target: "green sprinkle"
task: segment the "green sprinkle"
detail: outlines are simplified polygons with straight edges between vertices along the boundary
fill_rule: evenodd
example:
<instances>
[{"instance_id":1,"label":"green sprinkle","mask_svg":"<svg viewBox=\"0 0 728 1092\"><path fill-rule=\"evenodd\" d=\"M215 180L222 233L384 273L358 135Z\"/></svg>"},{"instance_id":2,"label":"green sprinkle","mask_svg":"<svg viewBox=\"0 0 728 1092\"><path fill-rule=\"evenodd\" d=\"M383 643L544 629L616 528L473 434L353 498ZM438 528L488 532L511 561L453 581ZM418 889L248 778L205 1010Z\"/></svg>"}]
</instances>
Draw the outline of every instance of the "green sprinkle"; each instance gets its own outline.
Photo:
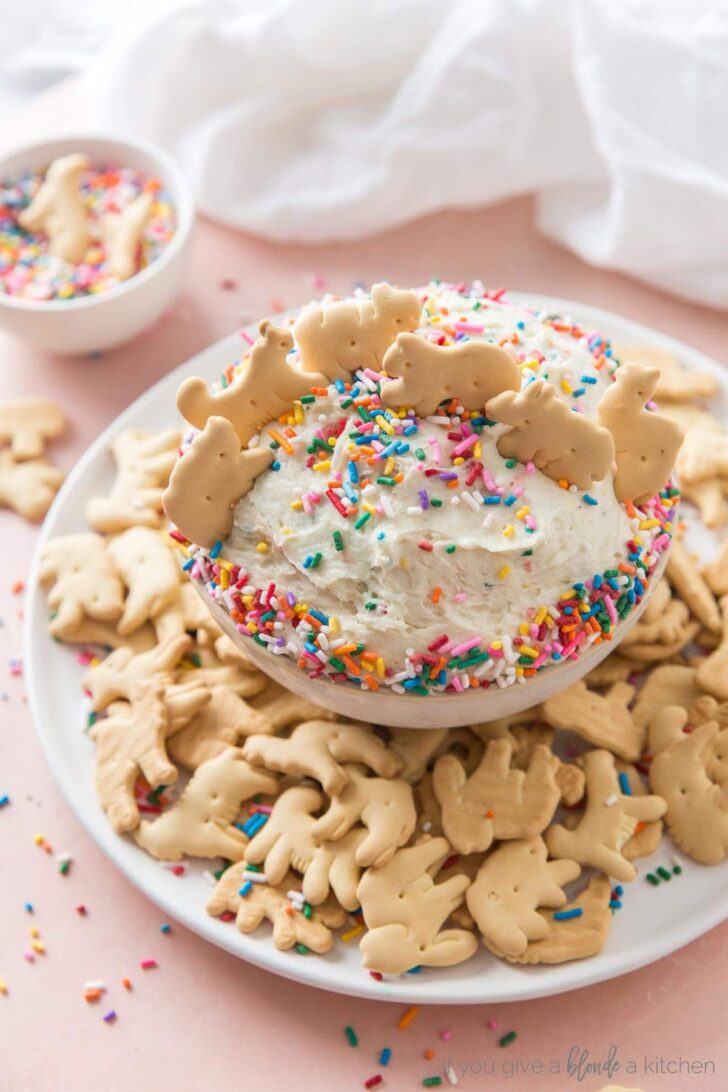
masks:
<instances>
[{"instance_id":1,"label":"green sprinkle","mask_svg":"<svg viewBox=\"0 0 728 1092\"><path fill-rule=\"evenodd\" d=\"M192 652L188 654L187 658L192 662L195 667L201 667L201 659L198 652Z\"/></svg>"},{"instance_id":2,"label":"green sprinkle","mask_svg":"<svg viewBox=\"0 0 728 1092\"><path fill-rule=\"evenodd\" d=\"M376 479L376 483L383 485L391 487L395 486L396 483L394 478L386 476L381 476Z\"/></svg>"},{"instance_id":3,"label":"green sprinkle","mask_svg":"<svg viewBox=\"0 0 728 1092\"><path fill-rule=\"evenodd\" d=\"M451 554L455 552L457 548L455 544L451 544L446 547L446 553Z\"/></svg>"},{"instance_id":4,"label":"green sprinkle","mask_svg":"<svg viewBox=\"0 0 728 1092\"><path fill-rule=\"evenodd\" d=\"M350 407L353 403L353 399L350 397L346 397L340 404L341 408L346 409Z\"/></svg>"},{"instance_id":5,"label":"green sprinkle","mask_svg":"<svg viewBox=\"0 0 728 1092\"><path fill-rule=\"evenodd\" d=\"M64 859L59 866L60 873L65 875L69 872L70 866L70 861Z\"/></svg>"},{"instance_id":6,"label":"green sprinkle","mask_svg":"<svg viewBox=\"0 0 728 1092\"><path fill-rule=\"evenodd\" d=\"M423 1087L434 1087L442 1085L442 1078L438 1076L432 1076L430 1077L423 1078L422 1083Z\"/></svg>"},{"instance_id":7,"label":"green sprinkle","mask_svg":"<svg viewBox=\"0 0 728 1092\"><path fill-rule=\"evenodd\" d=\"M364 406L358 406L357 411L361 419L365 422L371 421L371 417L370 415Z\"/></svg>"},{"instance_id":8,"label":"green sprinkle","mask_svg":"<svg viewBox=\"0 0 728 1092\"><path fill-rule=\"evenodd\" d=\"M505 461L505 466L510 469L514 468L516 466L516 462L518 462L514 459L509 459Z\"/></svg>"},{"instance_id":9,"label":"green sprinkle","mask_svg":"<svg viewBox=\"0 0 728 1092\"><path fill-rule=\"evenodd\" d=\"M354 525L355 529L359 530L370 520L371 516L371 512L365 512L357 520Z\"/></svg>"},{"instance_id":10,"label":"green sprinkle","mask_svg":"<svg viewBox=\"0 0 728 1092\"><path fill-rule=\"evenodd\" d=\"M277 440L273 440L269 443L269 447L273 450L277 450L280 446L280 445Z\"/></svg>"},{"instance_id":11,"label":"green sprinkle","mask_svg":"<svg viewBox=\"0 0 728 1092\"><path fill-rule=\"evenodd\" d=\"M368 601L370 602L365 603L365 609L370 611L373 610L377 609L377 603L372 601Z\"/></svg>"},{"instance_id":12,"label":"green sprinkle","mask_svg":"<svg viewBox=\"0 0 728 1092\"><path fill-rule=\"evenodd\" d=\"M679 865L675 865L672 870L673 874L674 875L678 875L682 874L682 867Z\"/></svg>"},{"instance_id":13,"label":"green sprinkle","mask_svg":"<svg viewBox=\"0 0 728 1092\"><path fill-rule=\"evenodd\" d=\"M656 870L657 875L663 880L670 881L672 877L670 873L667 869L660 865Z\"/></svg>"},{"instance_id":14,"label":"green sprinkle","mask_svg":"<svg viewBox=\"0 0 728 1092\"><path fill-rule=\"evenodd\" d=\"M517 1034L514 1030L501 1037L499 1041L499 1046L506 1047L516 1040Z\"/></svg>"},{"instance_id":15,"label":"green sprinkle","mask_svg":"<svg viewBox=\"0 0 728 1092\"><path fill-rule=\"evenodd\" d=\"M296 945L296 950L298 954L304 955L308 954L309 950L307 946L301 943Z\"/></svg>"},{"instance_id":16,"label":"green sprinkle","mask_svg":"<svg viewBox=\"0 0 728 1092\"><path fill-rule=\"evenodd\" d=\"M437 508L442 507L443 503L441 499L434 498L430 500L431 506Z\"/></svg>"},{"instance_id":17,"label":"green sprinkle","mask_svg":"<svg viewBox=\"0 0 728 1092\"><path fill-rule=\"evenodd\" d=\"M305 395L300 398L300 402L303 404L309 404L314 403L316 399L314 395L310 394L311 395Z\"/></svg>"},{"instance_id":18,"label":"green sprinkle","mask_svg":"<svg viewBox=\"0 0 728 1092\"><path fill-rule=\"evenodd\" d=\"M345 664L339 659L337 657L331 656L328 662L338 671L342 672L346 671Z\"/></svg>"},{"instance_id":19,"label":"green sprinkle","mask_svg":"<svg viewBox=\"0 0 728 1092\"><path fill-rule=\"evenodd\" d=\"M424 462L426 459L426 454L422 448L419 447L415 449L415 454L418 460Z\"/></svg>"},{"instance_id":20,"label":"green sprinkle","mask_svg":"<svg viewBox=\"0 0 728 1092\"><path fill-rule=\"evenodd\" d=\"M358 1047L358 1038L354 1030L351 1026L346 1026L344 1030L346 1036L349 1042L352 1047Z\"/></svg>"},{"instance_id":21,"label":"green sprinkle","mask_svg":"<svg viewBox=\"0 0 728 1092\"><path fill-rule=\"evenodd\" d=\"M650 884L654 886L658 886L660 882L659 878L655 875L651 873L646 874L646 879Z\"/></svg>"},{"instance_id":22,"label":"green sprinkle","mask_svg":"<svg viewBox=\"0 0 728 1092\"><path fill-rule=\"evenodd\" d=\"M318 551L314 556L310 564L309 568L314 569L318 567L322 559L322 554Z\"/></svg>"},{"instance_id":23,"label":"green sprinkle","mask_svg":"<svg viewBox=\"0 0 728 1092\"><path fill-rule=\"evenodd\" d=\"M343 536L339 530L333 532L332 536L335 546L336 550L340 552L344 550L344 545Z\"/></svg>"},{"instance_id":24,"label":"green sprinkle","mask_svg":"<svg viewBox=\"0 0 728 1092\"><path fill-rule=\"evenodd\" d=\"M303 912L305 918L310 919L312 916L312 908L309 902L305 902Z\"/></svg>"}]
</instances>

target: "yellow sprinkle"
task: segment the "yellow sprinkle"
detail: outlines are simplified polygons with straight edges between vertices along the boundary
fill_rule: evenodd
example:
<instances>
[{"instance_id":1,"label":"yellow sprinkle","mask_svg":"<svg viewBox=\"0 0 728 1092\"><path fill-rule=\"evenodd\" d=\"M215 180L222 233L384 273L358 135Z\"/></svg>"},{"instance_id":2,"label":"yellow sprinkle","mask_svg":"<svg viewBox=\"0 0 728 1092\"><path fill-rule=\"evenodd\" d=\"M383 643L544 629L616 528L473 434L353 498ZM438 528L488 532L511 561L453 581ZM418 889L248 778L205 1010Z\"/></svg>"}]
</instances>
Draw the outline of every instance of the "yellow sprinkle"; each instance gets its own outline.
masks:
<instances>
[{"instance_id":1,"label":"yellow sprinkle","mask_svg":"<svg viewBox=\"0 0 728 1092\"><path fill-rule=\"evenodd\" d=\"M381 656L377 658L376 665L377 674L378 674L380 678L383 678L385 674L385 665L382 657Z\"/></svg>"},{"instance_id":2,"label":"yellow sprinkle","mask_svg":"<svg viewBox=\"0 0 728 1092\"><path fill-rule=\"evenodd\" d=\"M524 636L529 633L530 627L528 623L519 623L519 635Z\"/></svg>"},{"instance_id":3,"label":"yellow sprinkle","mask_svg":"<svg viewBox=\"0 0 728 1092\"><path fill-rule=\"evenodd\" d=\"M334 635L338 634L340 627L338 618L334 617L330 617L329 624L329 631L330 635Z\"/></svg>"},{"instance_id":4,"label":"yellow sprinkle","mask_svg":"<svg viewBox=\"0 0 728 1092\"><path fill-rule=\"evenodd\" d=\"M465 461L465 459L461 456L459 456L454 459L453 460L453 464L456 465L462 465Z\"/></svg>"},{"instance_id":5,"label":"yellow sprinkle","mask_svg":"<svg viewBox=\"0 0 728 1092\"><path fill-rule=\"evenodd\" d=\"M523 520L529 514L530 510L529 506L524 506L516 512L516 519Z\"/></svg>"},{"instance_id":6,"label":"yellow sprinkle","mask_svg":"<svg viewBox=\"0 0 728 1092\"><path fill-rule=\"evenodd\" d=\"M537 612L534 618L535 624L540 626L544 620L547 612L545 607L542 606Z\"/></svg>"},{"instance_id":7,"label":"yellow sprinkle","mask_svg":"<svg viewBox=\"0 0 728 1092\"><path fill-rule=\"evenodd\" d=\"M573 394L573 389L566 379L561 378L560 382L560 386L562 391L566 394Z\"/></svg>"},{"instance_id":8,"label":"yellow sprinkle","mask_svg":"<svg viewBox=\"0 0 728 1092\"><path fill-rule=\"evenodd\" d=\"M43 845L45 841L44 835L40 834L36 834L34 838L35 845Z\"/></svg>"},{"instance_id":9,"label":"yellow sprinkle","mask_svg":"<svg viewBox=\"0 0 728 1092\"><path fill-rule=\"evenodd\" d=\"M290 508L295 511L303 511L303 503L299 500L295 500L290 503Z\"/></svg>"},{"instance_id":10,"label":"yellow sprinkle","mask_svg":"<svg viewBox=\"0 0 728 1092\"><path fill-rule=\"evenodd\" d=\"M374 670L374 665L368 662L361 658L361 667L366 671L372 673Z\"/></svg>"},{"instance_id":11,"label":"yellow sprinkle","mask_svg":"<svg viewBox=\"0 0 728 1092\"><path fill-rule=\"evenodd\" d=\"M523 666L517 665L516 666L515 671L516 677L519 677L523 676L524 670Z\"/></svg>"},{"instance_id":12,"label":"yellow sprinkle","mask_svg":"<svg viewBox=\"0 0 728 1092\"><path fill-rule=\"evenodd\" d=\"M659 526L659 521L653 518L653 519L644 520L640 521L639 525L639 529L644 531L649 530L655 527Z\"/></svg>"},{"instance_id":13,"label":"yellow sprinkle","mask_svg":"<svg viewBox=\"0 0 728 1092\"><path fill-rule=\"evenodd\" d=\"M294 419L296 424L302 424L304 421L303 409L300 402L294 402Z\"/></svg>"},{"instance_id":14,"label":"yellow sprinkle","mask_svg":"<svg viewBox=\"0 0 728 1092\"><path fill-rule=\"evenodd\" d=\"M328 444L332 447L334 447L336 443L336 438L334 437L329 437L327 441Z\"/></svg>"},{"instance_id":15,"label":"yellow sprinkle","mask_svg":"<svg viewBox=\"0 0 728 1092\"><path fill-rule=\"evenodd\" d=\"M384 476L390 476L391 471L394 466L394 459L390 456L387 460L384 469Z\"/></svg>"},{"instance_id":16,"label":"yellow sprinkle","mask_svg":"<svg viewBox=\"0 0 728 1092\"><path fill-rule=\"evenodd\" d=\"M36 938L40 936L40 935L39 931L37 927L34 926L29 929L29 934L32 938Z\"/></svg>"},{"instance_id":17,"label":"yellow sprinkle","mask_svg":"<svg viewBox=\"0 0 728 1092\"><path fill-rule=\"evenodd\" d=\"M222 569L220 573L220 578L221 588L224 590L229 587L230 579L230 575L228 569Z\"/></svg>"},{"instance_id":18,"label":"yellow sprinkle","mask_svg":"<svg viewBox=\"0 0 728 1092\"><path fill-rule=\"evenodd\" d=\"M519 651L520 654L525 655L533 659L537 658L539 654L537 650L532 648L529 646L520 646Z\"/></svg>"},{"instance_id":19,"label":"yellow sprinkle","mask_svg":"<svg viewBox=\"0 0 728 1092\"><path fill-rule=\"evenodd\" d=\"M473 454L474 458L478 459L481 455L481 446L480 441L474 445Z\"/></svg>"},{"instance_id":20,"label":"yellow sprinkle","mask_svg":"<svg viewBox=\"0 0 728 1092\"><path fill-rule=\"evenodd\" d=\"M431 317L431 323L434 325L439 324L441 321L441 316L436 314L432 314Z\"/></svg>"},{"instance_id":21,"label":"yellow sprinkle","mask_svg":"<svg viewBox=\"0 0 728 1092\"><path fill-rule=\"evenodd\" d=\"M266 542L260 541L256 546L256 551L261 554L266 554L269 548Z\"/></svg>"},{"instance_id":22,"label":"yellow sprinkle","mask_svg":"<svg viewBox=\"0 0 728 1092\"><path fill-rule=\"evenodd\" d=\"M362 503L362 508L367 512L374 514L376 510L375 507L370 504L366 503Z\"/></svg>"},{"instance_id":23,"label":"yellow sprinkle","mask_svg":"<svg viewBox=\"0 0 728 1092\"><path fill-rule=\"evenodd\" d=\"M508 524L503 530L502 534L506 537L513 537L515 530L514 526L512 524Z\"/></svg>"},{"instance_id":24,"label":"yellow sprinkle","mask_svg":"<svg viewBox=\"0 0 728 1092\"><path fill-rule=\"evenodd\" d=\"M252 621L248 623L247 622L246 627L249 632L254 635L258 632L258 628L256 624Z\"/></svg>"},{"instance_id":25,"label":"yellow sprinkle","mask_svg":"<svg viewBox=\"0 0 728 1092\"><path fill-rule=\"evenodd\" d=\"M386 432L389 435L395 435L395 430L393 426L380 414L375 416L375 420L382 430Z\"/></svg>"},{"instance_id":26,"label":"yellow sprinkle","mask_svg":"<svg viewBox=\"0 0 728 1092\"><path fill-rule=\"evenodd\" d=\"M525 361L520 364L521 369L527 369L525 368L536 370L539 366L539 361L535 359L531 359Z\"/></svg>"},{"instance_id":27,"label":"yellow sprinkle","mask_svg":"<svg viewBox=\"0 0 728 1092\"><path fill-rule=\"evenodd\" d=\"M4 979L0 978L0 994L7 995L8 991L7 985Z\"/></svg>"},{"instance_id":28,"label":"yellow sprinkle","mask_svg":"<svg viewBox=\"0 0 728 1092\"><path fill-rule=\"evenodd\" d=\"M359 924L346 932L340 935L340 940L346 943L351 940L360 935L364 932L364 924Z\"/></svg>"},{"instance_id":29,"label":"yellow sprinkle","mask_svg":"<svg viewBox=\"0 0 728 1092\"><path fill-rule=\"evenodd\" d=\"M569 599L575 597L577 593L576 593L575 589L571 588L562 594L560 598L565 599Z\"/></svg>"},{"instance_id":30,"label":"yellow sprinkle","mask_svg":"<svg viewBox=\"0 0 728 1092\"><path fill-rule=\"evenodd\" d=\"M501 641L497 640L491 643L491 648L492 648L497 651L502 649L503 646Z\"/></svg>"},{"instance_id":31,"label":"yellow sprinkle","mask_svg":"<svg viewBox=\"0 0 728 1092\"><path fill-rule=\"evenodd\" d=\"M502 580L506 579L509 575L511 571L510 567L506 565L507 566L503 566L499 573L499 579Z\"/></svg>"},{"instance_id":32,"label":"yellow sprinkle","mask_svg":"<svg viewBox=\"0 0 728 1092\"><path fill-rule=\"evenodd\" d=\"M323 460L319 462L314 464L312 469L316 471L328 471L331 466L331 460Z\"/></svg>"},{"instance_id":33,"label":"yellow sprinkle","mask_svg":"<svg viewBox=\"0 0 728 1092\"><path fill-rule=\"evenodd\" d=\"M45 948L43 944L40 940L33 940L30 945L31 949L38 954L45 954Z\"/></svg>"}]
</instances>

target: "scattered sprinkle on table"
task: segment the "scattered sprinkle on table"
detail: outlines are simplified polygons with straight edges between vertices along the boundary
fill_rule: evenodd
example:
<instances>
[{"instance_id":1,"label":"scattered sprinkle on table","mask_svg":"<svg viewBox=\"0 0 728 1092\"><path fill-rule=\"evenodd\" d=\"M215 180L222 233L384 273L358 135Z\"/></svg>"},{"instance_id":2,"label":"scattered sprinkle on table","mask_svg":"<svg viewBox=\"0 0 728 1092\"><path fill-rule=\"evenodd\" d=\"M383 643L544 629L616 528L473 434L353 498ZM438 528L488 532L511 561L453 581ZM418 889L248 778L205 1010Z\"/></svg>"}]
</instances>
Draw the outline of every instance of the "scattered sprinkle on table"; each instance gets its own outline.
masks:
<instances>
[{"instance_id":1,"label":"scattered sprinkle on table","mask_svg":"<svg viewBox=\"0 0 728 1092\"><path fill-rule=\"evenodd\" d=\"M516 1040L518 1034L514 1031L511 1031L500 1038L499 1043L499 1047L506 1047Z\"/></svg>"},{"instance_id":2,"label":"scattered sprinkle on table","mask_svg":"<svg viewBox=\"0 0 728 1092\"><path fill-rule=\"evenodd\" d=\"M164 922L160 927L160 932L165 935L172 934L172 928L171 924Z\"/></svg>"},{"instance_id":3,"label":"scattered sprinkle on table","mask_svg":"<svg viewBox=\"0 0 728 1092\"><path fill-rule=\"evenodd\" d=\"M379 1064L383 1066L387 1066L389 1064L392 1054L391 1048L386 1047L382 1049L379 1058Z\"/></svg>"},{"instance_id":4,"label":"scattered sprinkle on table","mask_svg":"<svg viewBox=\"0 0 728 1092\"><path fill-rule=\"evenodd\" d=\"M158 966L157 962L152 958L147 958L140 961L140 965L141 969L145 970L156 969Z\"/></svg>"},{"instance_id":5,"label":"scattered sprinkle on table","mask_svg":"<svg viewBox=\"0 0 728 1092\"><path fill-rule=\"evenodd\" d=\"M347 1026L344 1028L344 1032L350 1045L353 1047L357 1047L359 1044L358 1038L352 1026Z\"/></svg>"},{"instance_id":6,"label":"scattered sprinkle on table","mask_svg":"<svg viewBox=\"0 0 728 1092\"><path fill-rule=\"evenodd\" d=\"M398 1022L397 1026L399 1030L403 1030L407 1028L417 1016L419 1011L419 1006L413 1005L405 1012Z\"/></svg>"}]
</instances>

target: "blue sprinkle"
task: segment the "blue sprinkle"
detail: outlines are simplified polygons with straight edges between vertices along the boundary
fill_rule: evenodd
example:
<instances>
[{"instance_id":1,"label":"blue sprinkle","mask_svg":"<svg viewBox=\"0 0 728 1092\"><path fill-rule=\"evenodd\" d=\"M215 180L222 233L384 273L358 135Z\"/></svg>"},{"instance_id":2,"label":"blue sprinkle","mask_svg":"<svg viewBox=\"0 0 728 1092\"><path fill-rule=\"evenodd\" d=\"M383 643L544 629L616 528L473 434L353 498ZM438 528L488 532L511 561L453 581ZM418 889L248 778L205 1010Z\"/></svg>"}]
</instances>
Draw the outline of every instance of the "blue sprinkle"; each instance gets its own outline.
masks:
<instances>
[{"instance_id":1,"label":"blue sprinkle","mask_svg":"<svg viewBox=\"0 0 728 1092\"><path fill-rule=\"evenodd\" d=\"M588 494L584 494L583 499L588 505L596 506L598 503L597 499Z\"/></svg>"},{"instance_id":2,"label":"blue sprinkle","mask_svg":"<svg viewBox=\"0 0 728 1092\"><path fill-rule=\"evenodd\" d=\"M271 469L274 471L278 471L280 470L281 466L280 462L276 460L271 465Z\"/></svg>"},{"instance_id":3,"label":"blue sprinkle","mask_svg":"<svg viewBox=\"0 0 728 1092\"><path fill-rule=\"evenodd\" d=\"M595 589L599 590L602 586L604 578L601 574L596 574L593 579L593 585Z\"/></svg>"},{"instance_id":4,"label":"blue sprinkle","mask_svg":"<svg viewBox=\"0 0 728 1092\"><path fill-rule=\"evenodd\" d=\"M418 675L417 677L405 680L402 684L405 689L411 689L420 685L421 685L421 681Z\"/></svg>"},{"instance_id":5,"label":"blue sprinkle","mask_svg":"<svg viewBox=\"0 0 728 1092\"><path fill-rule=\"evenodd\" d=\"M619 591L622 589L616 578L609 578L608 583L612 590Z\"/></svg>"},{"instance_id":6,"label":"blue sprinkle","mask_svg":"<svg viewBox=\"0 0 728 1092\"><path fill-rule=\"evenodd\" d=\"M377 533L376 537L378 541L380 541L384 540L385 536L385 531L381 531Z\"/></svg>"},{"instance_id":7,"label":"blue sprinkle","mask_svg":"<svg viewBox=\"0 0 728 1092\"><path fill-rule=\"evenodd\" d=\"M305 646L306 650L310 652L315 657L319 650L316 645L309 641L305 641Z\"/></svg>"},{"instance_id":8,"label":"blue sprinkle","mask_svg":"<svg viewBox=\"0 0 728 1092\"><path fill-rule=\"evenodd\" d=\"M403 435L408 436L418 432L416 424L412 424L403 429Z\"/></svg>"},{"instance_id":9,"label":"blue sprinkle","mask_svg":"<svg viewBox=\"0 0 728 1092\"><path fill-rule=\"evenodd\" d=\"M313 561L313 555L308 555L303 562L303 568L308 570Z\"/></svg>"},{"instance_id":10,"label":"blue sprinkle","mask_svg":"<svg viewBox=\"0 0 728 1092\"><path fill-rule=\"evenodd\" d=\"M572 398L578 398L584 395L586 392L585 388L581 387L572 391Z\"/></svg>"},{"instance_id":11,"label":"blue sprinkle","mask_svg":"<svg viewBox=\"0 0 728 1092\"><path fill-rule=\"evenodd\" d=\"M624 887L620 884L616 885L614 891L617 896L621 898L624 892Z\"/></svg>"},{"instance_id":12,"label":"blue sprinkle","mask_svg":"<svg viewBox=\"0 0 728 1092\"><path fill-rule=\"evenodd\" d=\"M269 816L261 812L256 812L242 826L242 830L250 839L262 828L268 820Z\"/></svg>"},{"instance_id":13,"label":"blue sprinkle","mask_svg":"<svg viewBox=\"0 0 728 1092\"><path fill-rule=\"evenodd\" d=\"M32 914L34 912L34 908L32 903L31 902L27 902L25 903L24 904L24 908L27 912Z\"/></svg>"},{"instance_id":14,"label":"blue sprinkle","mask_svg":"<svg viewBox=\"0 0 728 1092\"><path fill-rule=\"evenodd\" d=\"M209 556L211 560L215 560L220 554L222 549L222 541L217 540L210 551Z\"/></svg>"},{"instance_id":15,"label":"blue sprinkle","mask_svg":"<svg viewBox=\"0 0 728 1092\"><path fill-rule=\"evenodd\" d=\"M6 807L10 802L10 798L8 794L3 794L0 798L0 807Z\"/></svg>"},{"instance_id":16,"label":"blue sprinkle","mask_svg":"<svg viewBox=\"0 0 728 1092\"><path fill-rule=\"evenodd\" d=\"M403 455L408 453L410 449L410 444L400 440L397 443L397 454Z\"/></svg>"},{"instance_id":17,"label":"blue sprinkle","mask_svg":"<svg viewBox=\"0 0 728 1092\"><path fill-rule=\"evenodd\" d=\"M622 902L616 899L612 899L609 903L609 907L614 910L622 908Z\"/></svg>"},{"instance_id":18,"label":"blue sprinkle","mask_svg":"<svg viewBox=\"0 0 728 1092\"><path fill-rule=\"evenodd\" d=\"M516 324L516 328L520 330L525 330L525 322L523 321L518 321Z\"/></svg>"},{"instance_id":19,"label":"blue sprinkle","mask_svg":"<svg viewBox=\"0 0 728 1092\"><path fill-rule=\"evenodd\" d=\"M239 896L245 897L249 894L253 887L253 884L251 880L246 880L241 887L238 892Z\"/></svg>"},{"instance_id":20,"label":"blue sprinkle","mask_svg":"<svg viewBox=\"0 0 728 1092\"><path fill-rule=\"evenodd\" d=\"M420 973L422 969L422 965L418 965L408 970L406 973L411 974L416 974Z\"/></svg>"},{"instance_id":21,"label":"blue sprinkle","mask_svg":"<svg viewBox=\"0 0 728 1092\"><path fill-rule=\"evenodd\" d=\"M630 589L627 593L627 599L630 604L634 604L636 600L636 594L634 590Z\"/></svg>"},{"instance_id":22,"label":"blue sprinkle","mask_svg":"<svg viewBox=\"0 0 728 1092\"><path fill-rule=\"evenodd\" d=\"M518 499L515 495L511 494L506 499L504 503L509 507L513 505L516 501Z\"/></svg>"},{"instance_id":23,"label":"blue sprinkle","mask_svg":"<svg viewBox=\"0 0 728 1092\"><path fill-rule=\"evenodd\" d=\"M556 911L553 915L553 920L560 921L570 920L582 916L583 912L582 908L577 907L567 910Z\"/></svg>"},{"instance_id":24,"label":"blue sprinkle","mask_svg":"<svg viewBox=\"0 0 728 1092\"><path fill-rule=\"evenodd\" d=\"M592 385L594 385L597 383L597 379L598 378L586 375L580 376L580 382Z\"/></svg>"},{"instance_id":25,"label":"blue sprinkle","mask_svg":"<svg viewBox=\"0 0 728 1092\"><path fill-rule=\"evenodd\" d=\"M501 496L488 496L484 498L484 505L497 505L501 503Z\"/></svg>"},{"instance_id":26,"label":"blue sprinkle","mask_svg":"<svg viewBox=\"0 0 728 1092\"><path fill-rule=\"evenodd\" d=\"M379 1064L383 1066L387 1066L391 1058L392 1052L390 1048L386 1047L382 1049L379 1058Z\"/></svg>"},{"instance_id":27,"label":"blue sprinkle","mask_svg":"<svg viewBox=\"0 0 728 1092\"><path fill-rule=\"evenodd\" d=\"M195 562L195 558L193 557L187 560L182 566L183 571L189 572L193 566Z\"/></svg>"},{"instance_id":28,"label":"blue sprinkle","mask_svg":"<svg viewBox=\"0 0 728 1092\"><path fill-rule=\"evenodd\" d=\"M307 612L310 614L322 623L322 624L327 625L329 624L329 617L317 610L312 608Z\"/></svg>"},{"instance_id":29,"label":"blue sprinkle","mask_svg":"<svg viewBox=\"0 0 728 1092\"><path fill-rule=\"evenodd\" d=\"M627 796L631 796L632 792L627 773L625 771L621 771L618 776L620 787L623 794Z\"/></svg>"},{"instance_id":30,"label":"blue sprinkle","mask_svg":"<svg viewBox=\"0 0 728 1092\"><path fill-rule=\"evenodd\" d=\"M346 391L345 385L342 380L337 378L334 384L339 394L344 394Z\"/></svg>"},{"instance_id":31,"label":"blue sprinkle","mask_svg":"<svg viewBox=\"0 0 728 1092\"><path fill-rule=\"evenodd\" d=\"M160 932L166 935L172 933L172 926L168 923L163 923L160 927Z\"/></svg>"},{"instance_id":32,"label":"blue sprinkle","mask_svg":"<svg viewBox=\"0 0 728 1092\"><path fill-rule=\"evenodd\" d=\"M358 470L356 464L352 460L348 464L348 472L350 481L354 484L358 483L359 477Z\"/></svg>"}]
</instances>

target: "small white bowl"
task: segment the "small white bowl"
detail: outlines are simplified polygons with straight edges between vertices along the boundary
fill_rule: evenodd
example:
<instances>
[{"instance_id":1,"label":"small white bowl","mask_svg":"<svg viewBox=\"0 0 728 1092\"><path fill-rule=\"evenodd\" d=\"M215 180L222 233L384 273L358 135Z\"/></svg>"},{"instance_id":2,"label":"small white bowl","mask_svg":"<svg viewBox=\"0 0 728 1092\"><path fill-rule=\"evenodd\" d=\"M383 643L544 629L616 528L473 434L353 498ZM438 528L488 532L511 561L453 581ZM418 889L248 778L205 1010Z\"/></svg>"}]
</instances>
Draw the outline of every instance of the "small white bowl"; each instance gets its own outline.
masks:
<instances>
[{"instance_id":1,"label":"small white bowl","mask_svg":"<svg viewBox=\"0 0 728 1092\"><path fill-rule=\"evenodd\" d=\"M35 301L0 293L0 326L35 348L63 354L78 354L109 348L131 339L158 319L170 305L180 289L186 263L194 218L194 207L190 186L180 169L166 153L155 145L135 138L88 135L70 136L32 144L0 158L0 178L4 179L27 170L43 170L57 157L75 152L85 153L93 164L134 168L159 179L169 194L175 210L176 229L172 239L154 262L119 285L98 294L66 300Z\"/></svg>"}]
</instances>

